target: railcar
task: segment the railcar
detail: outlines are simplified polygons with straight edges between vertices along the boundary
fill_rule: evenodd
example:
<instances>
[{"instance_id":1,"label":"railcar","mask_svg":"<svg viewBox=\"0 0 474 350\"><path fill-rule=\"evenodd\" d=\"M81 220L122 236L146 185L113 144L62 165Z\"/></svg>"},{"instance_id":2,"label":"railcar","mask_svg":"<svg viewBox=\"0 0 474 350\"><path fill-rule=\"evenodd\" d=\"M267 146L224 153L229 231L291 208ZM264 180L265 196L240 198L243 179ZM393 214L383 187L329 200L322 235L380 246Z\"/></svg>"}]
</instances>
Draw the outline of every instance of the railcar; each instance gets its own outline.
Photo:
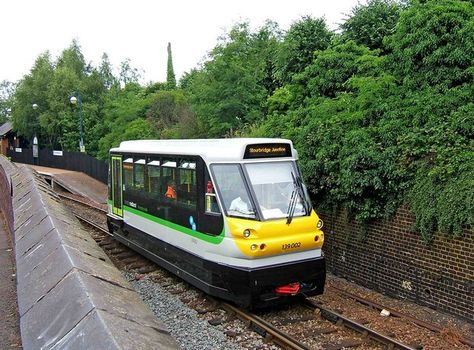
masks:
<instances>
[{"instance_id":1,"label":"railcar","mask_svg":"<svg viewBox=\"0 0 474 350\"><path fill-rule=\"evenodd\" d=\"M298 155L290 139L238 138L233 139L183 140L142 140L122 142L119 147L110 150L109 193L107 221L109 229L116 239L154 261L161 266L209 294L248 308L256 308L289 301L295 298L322 294L325 282L325 261L322 251L324 236L322 229L323 224L313 209L297 164Z\"/></svg>"}]
</instances>

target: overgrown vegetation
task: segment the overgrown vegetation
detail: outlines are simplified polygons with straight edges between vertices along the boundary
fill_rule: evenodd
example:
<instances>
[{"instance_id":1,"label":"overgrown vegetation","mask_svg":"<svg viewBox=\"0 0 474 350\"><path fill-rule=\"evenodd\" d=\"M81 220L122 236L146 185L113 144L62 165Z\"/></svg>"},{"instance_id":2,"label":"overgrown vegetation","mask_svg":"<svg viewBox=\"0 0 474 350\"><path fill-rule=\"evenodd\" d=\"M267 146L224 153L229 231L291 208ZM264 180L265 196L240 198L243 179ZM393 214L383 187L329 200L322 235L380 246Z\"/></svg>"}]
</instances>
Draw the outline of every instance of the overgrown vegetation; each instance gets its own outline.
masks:
<instances>
[{"instance_id":1,"label":"overgrown vegetation","mask_svg":"<svg viewBox=\"0 0 474 350\"><path fill-rule=\"evenodd\" d=\"M415 0L411 1L369 0L366 4L356 6L337 33L330 32L322 18L302 17L283 33L273 21L252 32L248 23L238 24L220 39L203 64L184 75L176 87L169 45L168 51L167 82L140 85L137 71L125 60L116 78L106 55L97 69L87 64L76 41L53 62L48 52L38 57L31 71L15 86L3 81L0 99L0 112L3 117L11 107L16 132L30 139L37 134L42 146L73 150L78 148L79 131L77 113L68 102L69 96L80 90L83 100L86 151L104 159L109 149L124 139L257 136L291 138L299 151L303 171L317 206L344 206L360 223L388 217L401 205L407 205L416 216L416 227L427 242L437 231L458 237L466 225L473 228L474 219L474 2L457 0Z\"/></svg>"}]
</instances>

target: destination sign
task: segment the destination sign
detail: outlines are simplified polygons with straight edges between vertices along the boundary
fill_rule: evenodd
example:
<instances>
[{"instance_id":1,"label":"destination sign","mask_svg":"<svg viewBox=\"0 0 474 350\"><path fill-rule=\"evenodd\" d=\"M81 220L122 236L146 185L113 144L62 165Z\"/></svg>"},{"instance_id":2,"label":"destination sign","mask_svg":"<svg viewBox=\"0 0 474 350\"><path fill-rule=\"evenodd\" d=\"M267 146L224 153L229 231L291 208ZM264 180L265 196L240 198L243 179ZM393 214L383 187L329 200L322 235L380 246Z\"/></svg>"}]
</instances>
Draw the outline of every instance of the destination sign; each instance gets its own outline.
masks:
<instances>
[{"instance_id":1,"label":"destination sign","mask_svg":"<svg viewBox=\"0 0 474 350\"><path fill-rule=\"evenodd\" d=\"M292 157L290 144L284 143L268 143L266 144L257 144L247 145L245 151L244 155L244 159L261 158L287 157Z\"/></svg>"}]
</instances>

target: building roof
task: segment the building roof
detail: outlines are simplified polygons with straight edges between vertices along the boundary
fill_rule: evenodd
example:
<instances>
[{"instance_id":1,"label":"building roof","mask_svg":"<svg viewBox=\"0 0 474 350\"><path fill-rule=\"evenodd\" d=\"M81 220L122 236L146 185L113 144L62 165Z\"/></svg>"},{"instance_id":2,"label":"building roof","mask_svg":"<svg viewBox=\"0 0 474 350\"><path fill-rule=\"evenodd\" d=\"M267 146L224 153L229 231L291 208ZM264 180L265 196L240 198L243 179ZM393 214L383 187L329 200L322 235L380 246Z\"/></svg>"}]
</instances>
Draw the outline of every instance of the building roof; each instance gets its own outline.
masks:
<instances>
[{"instance_id":1,"label":"building roof","mask_svg":"<svg viewBox=\"0 0 474 350\"><path fill-rule=\"evenodd\" d=\"M2 137L4 136L9 132L13 130L13 126L11 122L6 122L0 126L0 137Z\"/></svg>"},{"instance_id":2,"label":"building roof","mask_svg":"<svg viewBox=\"0 0 474 350\"><path fill-rule=\"evenodd\" d=\"M238 161L243 159L246 148L249 145L276 144L289 144L293 158L297 158L297 153L294 149L291 141L286 139L272 138L231 138L227 139L198 139L176 140L147 140L123 141L118 148L112 148L110 152L131 153L163 154L174 155L198 155L208 162L215 162Z\"/></svg>"}]
</instances>

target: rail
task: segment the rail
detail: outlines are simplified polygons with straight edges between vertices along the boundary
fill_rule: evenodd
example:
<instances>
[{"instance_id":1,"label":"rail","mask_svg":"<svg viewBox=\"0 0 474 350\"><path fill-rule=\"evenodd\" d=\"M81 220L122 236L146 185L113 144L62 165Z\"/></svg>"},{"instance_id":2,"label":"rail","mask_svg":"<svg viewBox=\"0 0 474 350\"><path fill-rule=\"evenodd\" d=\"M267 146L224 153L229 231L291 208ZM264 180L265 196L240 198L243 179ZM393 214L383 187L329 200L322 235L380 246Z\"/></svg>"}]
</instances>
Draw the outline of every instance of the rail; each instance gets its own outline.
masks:
<instances>
[{"instance_id":1,"label":"rail","mask_svg":"<svg viewBox=\"0 0 474 350\"><path fill-rule=\"evenodd\" d=\"M270 323L253 314L237 308L234 306L224 302L221 303L222 308L228 312L236 315L240 319L245 322L249 322L252 329L261 335L265 338L270 338L273 342L282 347L286 349L305 350L311 349L289 335L279 330Z\"/></svg>"},{"instance_id":2,"label":"rail","mask_svg":"<svg viewBox=\"0 0 474 350\"><path fill-rule=\"evenodd\" d=\"M391 316L402 318L414 323L419 326L430 330L434 332L440 333L443 331L442 327L436 325L413 317L409 315L399 312L391 308L386 307L372 301L370 301L359 296L341 289L334 286L329 287L334 290L338 293L354 300L360 303L378 310L380 311L384 309L390 312ZM472 339L461 336L459 336L459 341L464 344L474 348L474 340Z\"/></svg>"},{"instance_id":3,"label":"rail","mask_svg":"<svg viewBox=\"0 0 474 350\"><path fill-rule=\"evenodd\" d=\"M323 317L335 323L342 323L347 327L352 329L382 344L386 345L389 349L414 350L418 349L418 347L412 347L402 343L390 337L386 336L367 327L359 323L349 319L343 316L336 312L326 308L322 305L308 299L304 300L305 305L311 308L316 308L320 310Z\"/></svg>"}]
</instances>

